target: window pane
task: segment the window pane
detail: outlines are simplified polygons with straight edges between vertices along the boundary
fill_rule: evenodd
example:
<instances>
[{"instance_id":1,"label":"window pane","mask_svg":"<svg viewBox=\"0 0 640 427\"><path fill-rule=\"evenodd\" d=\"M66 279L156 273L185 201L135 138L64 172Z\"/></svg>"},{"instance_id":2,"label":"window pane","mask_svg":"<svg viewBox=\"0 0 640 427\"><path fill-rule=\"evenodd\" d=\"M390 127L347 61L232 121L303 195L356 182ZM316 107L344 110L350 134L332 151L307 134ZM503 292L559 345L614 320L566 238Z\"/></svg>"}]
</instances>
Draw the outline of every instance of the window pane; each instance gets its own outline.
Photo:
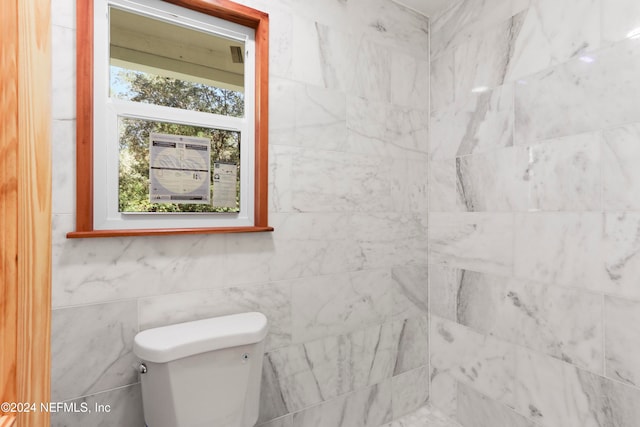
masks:
<instances>
[{"instance_id":1,"label":"window pane","mask_svg":"<svg viewBox=\"0 0 640 427\"><path fill-rule=\"evenodd\" d=\"M110 91L112 97L120 99L184 109L240 117L244 116L244 55L245 47L243 42L147 17L112 7L110 11Z\"/></svg>"},{"instance_id":2,"label":"window pane","mask_svg":"<svg viewBox=\"0 0 640 427\"><path fill-rule=\"evenodd\" d=\"M119 211L125 213L150 212L239 212L240 180L240 132L131 118L119 117ZM177 139L182 136L188 142L185 147L172 145L172 141ZM202 188L204 183L207 198L192 197ZM202 150L201 141L207 141L210 145L210 154ZM207 155L209 164L204 166L200 163L203 155Z\"/></svg>"}]
</instances>

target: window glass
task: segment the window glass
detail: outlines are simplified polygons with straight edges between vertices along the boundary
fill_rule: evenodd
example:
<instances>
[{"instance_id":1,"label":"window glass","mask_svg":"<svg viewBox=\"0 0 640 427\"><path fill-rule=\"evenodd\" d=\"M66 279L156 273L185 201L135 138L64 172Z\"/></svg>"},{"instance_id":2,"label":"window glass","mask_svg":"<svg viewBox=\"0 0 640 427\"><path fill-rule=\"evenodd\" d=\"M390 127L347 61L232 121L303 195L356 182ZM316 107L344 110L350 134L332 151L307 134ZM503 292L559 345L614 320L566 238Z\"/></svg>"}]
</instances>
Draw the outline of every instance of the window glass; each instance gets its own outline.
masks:
<instances>
[{"instance_id":1,"label":"window glass","mask_svg":"<svg viewBox=\"0 0 640 427\"><path fill-rule=\"evenodd\" d=\"M240 212L240 132L234 131L134 118L119 117L119 213L151 212Z\"/></svg>"},{"instance_id":2,"label":"window glass","mask_svg":"<svg viewBox=\"0 0 640 427\"><path fill-rule=\"evenodd\" d=\"M244 42L201 31L111 7L110 12L110 42L109 46L110 68L109 72L110 94L112 98L236 117L244 117L244 64L245 46Z\"/></svg>"}]
</instances>

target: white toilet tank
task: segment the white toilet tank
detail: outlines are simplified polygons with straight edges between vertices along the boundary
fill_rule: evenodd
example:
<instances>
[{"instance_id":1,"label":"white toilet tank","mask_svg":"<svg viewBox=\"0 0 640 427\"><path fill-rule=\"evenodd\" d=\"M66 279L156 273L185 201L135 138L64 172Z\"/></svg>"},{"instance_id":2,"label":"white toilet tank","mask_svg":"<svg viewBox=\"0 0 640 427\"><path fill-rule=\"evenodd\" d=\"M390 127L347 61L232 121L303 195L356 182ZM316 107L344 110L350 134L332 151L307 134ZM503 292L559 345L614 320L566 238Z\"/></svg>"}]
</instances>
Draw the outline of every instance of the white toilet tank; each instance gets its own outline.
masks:
<instances>
[{"instance_id":1,"label":"white toilet tank","mask_svg":"<svg viewBox=\"0 0 640 427\"><path fill-rule=\"evenodd\" d=\"M251 312L177 324L143 331L137 334L134 341L134 352L142 361L141 381L144 416L147 427L253 427L258 417L261 374L264 348L264 339L267 333L267 319L262 313Z\"/></svg>"}]
</instances>

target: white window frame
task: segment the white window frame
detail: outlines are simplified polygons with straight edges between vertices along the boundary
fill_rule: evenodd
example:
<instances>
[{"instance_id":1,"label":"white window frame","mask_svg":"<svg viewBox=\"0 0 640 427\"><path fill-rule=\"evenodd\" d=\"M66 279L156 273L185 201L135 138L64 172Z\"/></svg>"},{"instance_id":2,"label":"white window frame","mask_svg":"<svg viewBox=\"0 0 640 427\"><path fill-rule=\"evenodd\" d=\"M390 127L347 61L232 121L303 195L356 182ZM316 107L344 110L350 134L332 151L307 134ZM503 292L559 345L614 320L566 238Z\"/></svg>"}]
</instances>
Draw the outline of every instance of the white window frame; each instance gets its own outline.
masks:
<instances>
[{"instance_id":1,"label":"white window frame","mask_svg":"<svg viewBox=\"0 0 640 427\"><path fill-rule=\"evenodd\" d=\"M94 173L93 224L95 230L232 227L254 226L255 160L254 146L255 134L255 34L254 29L171 4L152 0L100 0L95 3L94 22L94 155L93 167ZM233 117L110 98L109 17L109 7L114 7L168 22L240 41L245 44L244 103L244 117ZM118 117L136 118L235 131L240 132L240 213L120 213L118 207L118 184L119 162Z\"/></svg>"}]
</instances>

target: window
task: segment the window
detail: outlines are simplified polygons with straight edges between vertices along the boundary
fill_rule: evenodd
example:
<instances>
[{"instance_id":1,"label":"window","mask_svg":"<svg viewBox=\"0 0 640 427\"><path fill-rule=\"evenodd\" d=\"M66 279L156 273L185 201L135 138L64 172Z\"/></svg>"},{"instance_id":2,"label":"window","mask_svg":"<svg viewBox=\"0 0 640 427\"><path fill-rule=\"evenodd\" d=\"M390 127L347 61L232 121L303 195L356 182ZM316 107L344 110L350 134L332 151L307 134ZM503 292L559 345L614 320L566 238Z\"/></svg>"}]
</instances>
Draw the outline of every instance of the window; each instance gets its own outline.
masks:
<instances>
[{"instance_id":1,"label":"window","mask_svg":"<svg viewBox=\"0 0 640 427\"><path fill-rule=\"evenodd\" d=\"M174 0L167 2L152 0L79 0L78 5L78 40L77 219L76 230L67 237L100 237L130 235L256 231L272 231L267 222L267 171L268 17L264 13L223 0L213 5L208 0Z\"/></svg>"}]
</instances>

